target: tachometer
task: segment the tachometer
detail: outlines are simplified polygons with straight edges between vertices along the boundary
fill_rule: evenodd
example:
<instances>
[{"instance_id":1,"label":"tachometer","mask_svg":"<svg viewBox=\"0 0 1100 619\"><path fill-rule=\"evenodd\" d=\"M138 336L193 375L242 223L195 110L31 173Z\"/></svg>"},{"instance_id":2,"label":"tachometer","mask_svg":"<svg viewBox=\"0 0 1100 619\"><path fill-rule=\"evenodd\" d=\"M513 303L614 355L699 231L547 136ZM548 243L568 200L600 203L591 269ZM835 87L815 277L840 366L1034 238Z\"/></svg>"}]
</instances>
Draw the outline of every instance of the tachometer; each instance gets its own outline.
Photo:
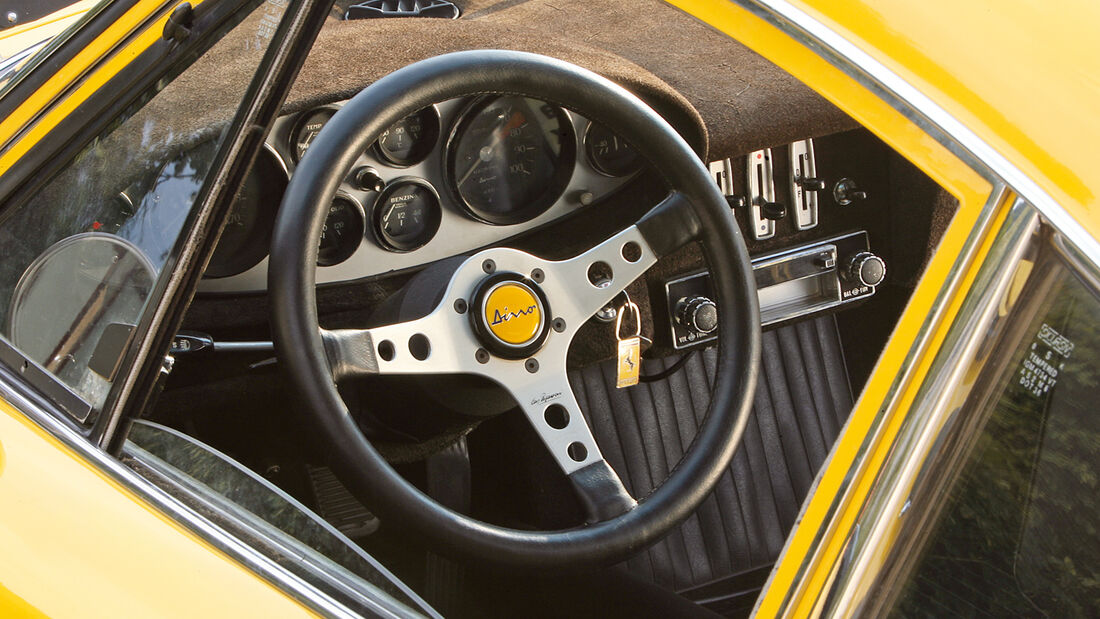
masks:
<instances>
[{"instance_id":1,"label":"tachometer","mask_svg":"<svg viewBox=\"0 0 1100 619\"><path fill-rule=\"evenodd\" d=\"M536 100L512 96L479 98L463 113L451 137L447 155L447 170L449 185L458 202L475 218L492 224L512 224L527 221L541 214L561 196L573 172L576 148L574 133L569 118L561 108Z\"/></svg>"},{"instance_id":2,"label":"tachometer","mask_svg":"<svg viewBox=\"0 0 1100 619\"><path fill-rule=\"evenodd\" d=\"M396 166L405 167L419 163L432 151L439 137L440 126L439 115L432 105L397 122L383 133L376 142L375 149L380 159Z\"/></svg>"}]
</instances>

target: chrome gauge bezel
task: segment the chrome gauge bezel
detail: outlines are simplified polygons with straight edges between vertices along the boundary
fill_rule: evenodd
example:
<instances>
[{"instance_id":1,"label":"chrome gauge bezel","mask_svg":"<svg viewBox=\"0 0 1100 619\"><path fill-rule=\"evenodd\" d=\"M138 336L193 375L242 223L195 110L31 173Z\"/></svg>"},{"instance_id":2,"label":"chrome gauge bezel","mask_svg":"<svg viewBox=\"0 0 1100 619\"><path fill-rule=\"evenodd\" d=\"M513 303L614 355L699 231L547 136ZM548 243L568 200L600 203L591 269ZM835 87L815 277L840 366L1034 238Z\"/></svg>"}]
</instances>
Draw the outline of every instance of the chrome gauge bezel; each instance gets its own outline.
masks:
<instances>
[{"instance_id":1,"label":"chrome gauge bezel","mask_svg":"<svg viewBox=\"0 0 1100 619\"><path fill-rule=\"evenodd\" d=\"M300 113L295 117L292 128L287 139L286 148L291 160L296 164L299 163L302 156L298 152L297 144L298 142L297 138L307 119L316 113L323 112L329 113L329 120L339 110L339 106L329 105L324 105L311 108Z\"/></svg>"},{"instance_id":2,"label":"chrome gauge bezel","mask_svg":"<svg viewBox=\"0 0 1100 619\"><path fill-rule=\"evenodd\" d=\"M418 111L414 115L430 111L430 117L433 123L430 142L425 140L425 151L410 159L403 161L398 161L386 152L381 146L381 137L372 144L370 148L372 154L380 161L393 168L404 169L419 164L432 155L436 150L442 134L442 122L440 113L437 105L431 105Z\"/></svg>"},{"instance_id":3,"label":"chrome gauge bezel","mask_svg":"<svg viewBox=\"0 0 1100 619\"><path fill-rule=\"evenodd\" d=\"M639 154L635 164L632 169L620 174L613 173L603 167L591 151L590 137L593 129L600 126L594 122L589 122L584 131L580 150L583 151L585 160L591 168L600 174L609 178L626 178L634 175L645 167L645 162ZM634 148L627 143L632 150Z\"/></svg>"},{"instance_id":4,"label":"chrome gauge bezel","mask_svg":"<svg viewBox=\"0 0 1100 619\"><path fill-rule=\"evenodd\" d=\"M376 197L372 208L371 219L371 230L376 242L382 247L393 252L405 253L414 251L428 244L437 235L442 219L442 203L439 193L431 183L419 177L407 176L393 179ZM417 243L406 244L387 238L382 229L382 216L384 208L383 201L393 192L394 188L409 184L418 186L427 190L435 200L435 207L429 220L425 238Z\"/></svg>"},{"instance_id":5,"label":"chrome gauge bezel","mask_svg":"<svg viewBox=\"0 0 1100 619\"><path fill-rule=\"evenodd\" d=\"M471 123L488 107L495 101L503 97L499 95L485 95L473 99L466 104L452 125L445 147L443 169L444 181L451 198L468 215L475 220L492 225L511 225L527 222L544 213L562 197L574 174L577 161L577 148L576 131L569 113L560 106L547 102L542 103L553 108L561 128L559 154L552 185L537 198L524 205L511 205L505 213L489 212L471 203L462 195L455 178L455 160L458 141L463 138Z\"/></svg>"},{"instance_id":6,"label":"chrome gauge bezel","mask_svg":"<svg viewBox=\"0 0 1100 619\"><path fill-rule=\"evenodd\" d=\"M323 260L319 250L317 261L317 267L332 267L340 264L346 261L354 255L362 244L366 234L366 214L362 203L353 196L343 191L339 191L333 199L332 204L339 200L343 200L351 204L356 215L358 216L357 221L359 225L358 232L352 236L358 240L354 247L349 246L344 248L342 253L338 254L336 258L324 258Z\"/></svg>"},{"instance_id":7,"label":"chrome gauge bezel","mask_svg":"<svg viewBox=\"0 0 1100 619\"><path fill-rule=\"evenodd\" d=\"M373 147L366 148L351 167L339 190L365 206L367 221L365 239L353 255L341 263L317 269L316 280L319 285L356 281L390 272L419 267L441 259L498 244L517 234L523 233L585 208L599 208L598 203L628 183L632 177L609 178L593 169L579 148L574 148L571 178L558 199L540 214L527 221L507 226L489 225L470 216L455 200L447 188L444 174L446 138L441 138L432 152L422 162L403 168L393 165L378 156ZM395 183L409 177L420 179L432 187L440 199L442 213L440 227L430 242L414 251L394 251L379 242L373 226L373 208L379 194L359 186L355 179L355 172L362 167L373 168L385 183ZM269 257L265 256L261 262L243 273L218 279L203 278L199 286L199 293L256 293L266 290ZM293 136L305 114L324 108L339 110L345 103L337 102L285 115L277 119L267 139L267 145L277 151L292 176L297 166L291 152ZM454 99L434 104L445 132L449 133L469 103L470 99ZM589 121L566 108L564 112L569 119L575 145L580 145Z\"/></svg>"}]
</instances>

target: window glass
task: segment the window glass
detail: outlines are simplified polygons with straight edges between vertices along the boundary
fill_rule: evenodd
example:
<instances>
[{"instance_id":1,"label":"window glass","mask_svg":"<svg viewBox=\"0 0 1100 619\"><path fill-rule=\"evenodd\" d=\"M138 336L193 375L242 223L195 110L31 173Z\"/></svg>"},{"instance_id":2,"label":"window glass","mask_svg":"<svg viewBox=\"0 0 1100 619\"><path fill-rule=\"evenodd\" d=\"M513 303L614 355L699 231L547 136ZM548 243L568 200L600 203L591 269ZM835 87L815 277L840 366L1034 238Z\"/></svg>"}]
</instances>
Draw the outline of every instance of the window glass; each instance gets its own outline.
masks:
<instances>
[{"instance_id":1,"label":"window glass","mask_svg":"<svg viewBox=\"0 0 1100 619\"><path fill-rule=\"evenodd\" d=\"M253 71L222 71L212 57L229 58L254 71L284 10L286 0L272 0L247 7L226 27L214 53L201 57L174 78L161 80L88 145L28 201L0 212L0 245L4 251L0 267L0 333L11 344L64 382L96 409L104 403L134 328L191 212L225 130L241 100ZM235 78L240 84L224 83Z\"/></svg>"},{"instance_id":2,"label":"window glass","mask_svg":"<svg viewBox=\"0 0 1100 619\"><path fill-rule=\"evenodd\" d=\"M228 457L196 440L170 428L146 421L136 421L130 432L123 453L147 466L154 465L162 474L168 471L177 472L174 481L185 487L201 487L199 495L224 497L229 503L244 510L313 549L366 582L378 595L383 593L411 609L424 606L424 602L375 559L312 511L264 479Z\"/></svg>"},{"instance_id":3,"label":"window glass","mask_svg":"<svg viewBox=\"0 0 1100 619\"><path fill-rule=\"evenodd\" d=\"M1097 294L1060 263L1054 269L1052 286L1021 305L1028 306L1025 329L997 383L987 422L952 489L945 506L901 592L894 612L903 616L1026 616L1073 617L1094 616L1100 606L1100 419L1100 306Z\"/></svg>"}]
</instances>

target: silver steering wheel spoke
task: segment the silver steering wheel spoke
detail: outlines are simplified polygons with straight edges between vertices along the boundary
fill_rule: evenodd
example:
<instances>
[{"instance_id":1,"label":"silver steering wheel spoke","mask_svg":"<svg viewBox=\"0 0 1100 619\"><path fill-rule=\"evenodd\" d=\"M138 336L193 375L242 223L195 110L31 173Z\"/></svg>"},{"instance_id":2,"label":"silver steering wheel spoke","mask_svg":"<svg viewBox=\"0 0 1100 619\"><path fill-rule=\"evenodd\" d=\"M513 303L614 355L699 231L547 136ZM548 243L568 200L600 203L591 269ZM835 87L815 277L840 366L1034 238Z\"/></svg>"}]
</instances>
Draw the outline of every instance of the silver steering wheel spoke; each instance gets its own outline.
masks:
<instances>
[{"instance_id":1,"label":"silver steering wheel spoke","mask_svg":"<svg viewBox=\"0 0 1100 619\"><path fill-rule=\"evenodd\" d=\"M477 363L475 357L478 345L461 316L450 316L438 309L424 318L367 329L353 329L321 330L322 339L335 381L364 376L384 374L447 374L476 373L470 369Z\"/></svg>"},{"instance_id":2,"label":"silver steering wheel spoke","mask_svg":"<svg viewBox=\"0 0 1100 619\"><path fill-rule=\"evenodd\" d=\"M515 249L496 248L477 253L456 267L438 305L423 318L366 329L320 330L334 380L385 374L472 374L490 378L510 393L554 459L574 487L591 523L610 519L633 509L637 504L602 455L566 378L566 359L572 338L583 324L658 260L638 228L632 225L584 253L564 261L547 261Z\"/></svg>"},{"instance_id":3,"label":"silver steering wheel spoke","mask_svg":"<svg viewBox=\"0 0 1100 619\"><path fill-rule=\"evenodd\" d=\"M542 286L553 304L555 315L563 319L571 329L579 326L612 300L654 264L658 258L636 226L630 226L589 250L570 259L557 262L547 262L543 268L546 276Z\"/></svg>"},{"instance_id":4,"label":"silver steering wheel spoke","mask_svg":"<svg viewBox=\"0 0 1100 619\"><path fill-rule=\"evenodd\" d=\"M633 509L638 503L629 493L616 473L605 460L565 376L564 357L558 367L542 367L528 378L509 376L510 384L507 388L552 456L574 487L591 523L610 519Z\"/></svg>"}]
</instances>

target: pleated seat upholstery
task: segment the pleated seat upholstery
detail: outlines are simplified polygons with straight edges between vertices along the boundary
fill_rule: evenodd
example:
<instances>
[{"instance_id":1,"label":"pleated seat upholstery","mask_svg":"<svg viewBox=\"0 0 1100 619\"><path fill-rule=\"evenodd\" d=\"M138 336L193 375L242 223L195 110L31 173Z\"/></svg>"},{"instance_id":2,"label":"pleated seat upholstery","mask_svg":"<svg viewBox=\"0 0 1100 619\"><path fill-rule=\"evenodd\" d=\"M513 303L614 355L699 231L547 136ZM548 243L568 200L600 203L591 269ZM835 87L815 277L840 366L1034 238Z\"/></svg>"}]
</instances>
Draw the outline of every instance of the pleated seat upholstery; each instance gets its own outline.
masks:
<instances>
[{"instance_id":1,"label":"pleated seat upholstery","mask_svg":"<svg viewBox=\"0 0 1100 619\"><path fill-rule=\"evenodd\" d=\"M678 591L774 563L813 482L851 408L853 399L834 317L823 316L763 333L762 366L753 411L735 458L711 494L691 517L662 541L626 562L625 568L637 576ZM643 497L664 480L690 443L706 411L716 368L716 351L712 348L692 354L682 369L669 378L628 389L615 389L614 364L600 364L571 374L570 381L605 456L634 497ZM644 362L643 373L653 375L672 365L676 358Z\"/></svg>"}]
</instances>

